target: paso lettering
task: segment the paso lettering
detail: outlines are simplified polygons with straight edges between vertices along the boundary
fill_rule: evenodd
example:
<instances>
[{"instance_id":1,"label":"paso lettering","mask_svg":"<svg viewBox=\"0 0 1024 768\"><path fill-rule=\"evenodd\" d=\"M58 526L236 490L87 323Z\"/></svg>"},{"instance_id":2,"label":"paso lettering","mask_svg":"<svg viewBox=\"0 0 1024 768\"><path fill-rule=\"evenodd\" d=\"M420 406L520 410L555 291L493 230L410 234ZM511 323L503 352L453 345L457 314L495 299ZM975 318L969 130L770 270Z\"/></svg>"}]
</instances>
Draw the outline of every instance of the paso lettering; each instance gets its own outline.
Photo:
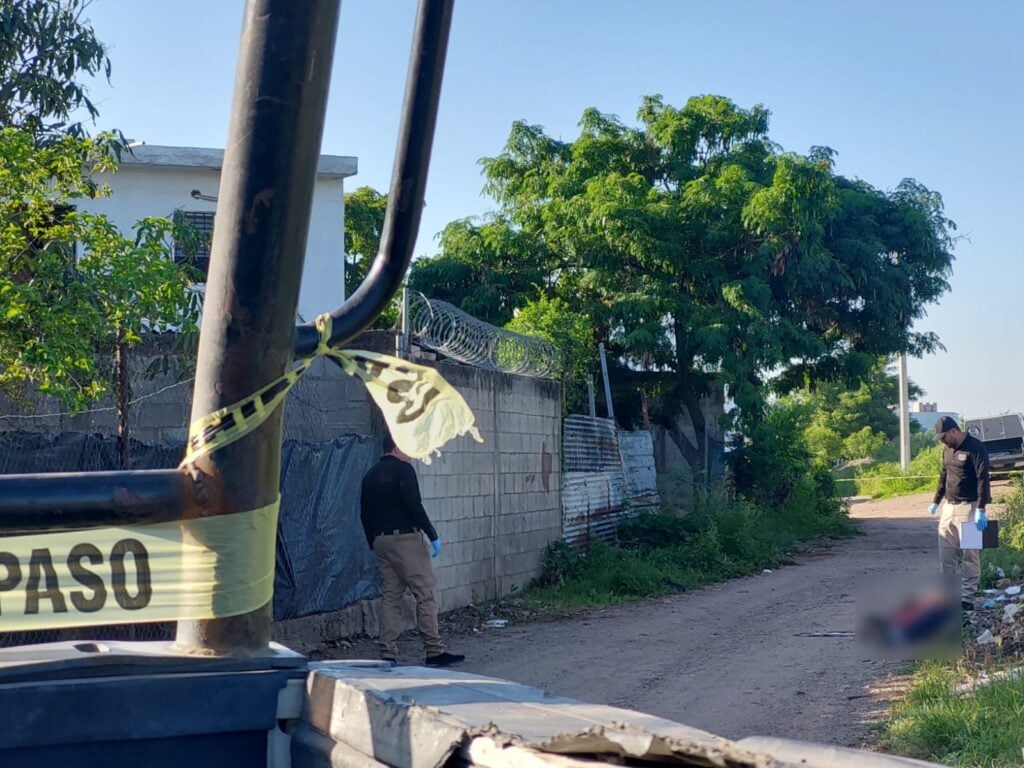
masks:
<instances>
[{"instance_id":1,"label":"paso lettering","mask_svg":"<svg viewBox=\"0 0 1024 768\"><path fill-rule=\"evenodd\" d=\"M71 548L63 562L55 558L49 548L33 548L27 561L10 552L0 551L0 615L11 610L10 595L5 599L5 593L24 592L24 615L37 615L44 605L50 613L95 613L104 609L111 594L119 607L128 611L138 611L149 605L153 592L149 553L141 541L130 537L117 541L106 556L95 544L79 543Z\"/></svg>"}]
</instances>

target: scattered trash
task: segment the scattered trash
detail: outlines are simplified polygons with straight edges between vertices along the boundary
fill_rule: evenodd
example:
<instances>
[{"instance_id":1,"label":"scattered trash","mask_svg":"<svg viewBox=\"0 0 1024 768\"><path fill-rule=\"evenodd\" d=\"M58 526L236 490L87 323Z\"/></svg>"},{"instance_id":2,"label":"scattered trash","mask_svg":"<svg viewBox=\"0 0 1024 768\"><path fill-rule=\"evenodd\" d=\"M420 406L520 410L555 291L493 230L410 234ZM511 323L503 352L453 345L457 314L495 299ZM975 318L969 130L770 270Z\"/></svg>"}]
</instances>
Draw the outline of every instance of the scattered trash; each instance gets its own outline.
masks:
<instances>
[{"instance_id":1,"label":"scattered trash","mask_svg":"<svg viewBox=\"0 0 1024 768\"><path fill-rule=\"evenodd\" d=\"M996 644L996 639L991 630L987 629L978 637L976 642L980 645Z\"/></svg>"},{"instance_id":2,"label":"scattered trash","mask_svg":"<svg viewBox=\"0 0 1024 768\"><path fill-rule=\"evenodd\" d=\"M770 569L765 569L761 572L764 574L771 574L774 572Z\"/></svg>"},{"instance_id":3,"label":"scattered trash","mask_svg":"<svg viewBox=\"0 0 1024 768\"><path fill-rule=\"evenodd\" d=\"M1013 621L1016 614L1021 610L1021 606L1017 604L1010 604L1005 606L1003 616L1004 623Z\"/></svg>"},{"instance_id":4,"label":"scattered trash","mask_svg":"<svg viewBox=\"0 0 1024 768\"><path fill-rule=\"evenodd\" d=\"M1005 593L1011 596L1020 594L1023 588L1019 585L1015 585L1006 588Z\"/></svg>"},{"instance_id":5,"label":"scattered trash","mask_svg":"<svg viewBox=\"0 0 1024 768\"><path fill-rule=\"evenodd\" d=\"M985 572L995 575L995 577L1001 580L1006 578L1005 571L1000 567L992 565L988 565Z\"/></svg>"},{"instance_id":6,"label":"scattered trash","mask_svg":"<svg viewBox=\"0 0 1024 768\"><path fill-rule=\"evenodd\" d=\"M997 589L985 589L984 591L983 589L983 594L988 595L995 595L1001 592Z\"/></svg>"},{"instance_id":7,"label":"scattered trash","mask_svg":"<svg viewBox=\"0 0 1024 768\"><path fill-rule=\"evenodd\" d=\"M484 622L484 626L488 628L505 628L508 624L508 620L504 619L492 619Z\"/></svg>"},{"instance_id":8,"label":"scattered trash","mask_svg":"<svg viewBox=\"0 0 1024 768\"><path fill-rule=\"evenodd\" d=\"M1005 603L1006 601L1006 596L1004 595L999 595L999 596L995 598L995 602L1000 603Z\"/></svg>"},{"instance_id":9,"label":"scattered trash","mask_svg":"<svg viewBox=\"0 0 1024 768\"><path fill-rule=\"evenodd\" d=\"M996 608L997 604L995 601L990 599L985 601L982 605L982 609L992 609Z\"/></svg>"}]
</instances>

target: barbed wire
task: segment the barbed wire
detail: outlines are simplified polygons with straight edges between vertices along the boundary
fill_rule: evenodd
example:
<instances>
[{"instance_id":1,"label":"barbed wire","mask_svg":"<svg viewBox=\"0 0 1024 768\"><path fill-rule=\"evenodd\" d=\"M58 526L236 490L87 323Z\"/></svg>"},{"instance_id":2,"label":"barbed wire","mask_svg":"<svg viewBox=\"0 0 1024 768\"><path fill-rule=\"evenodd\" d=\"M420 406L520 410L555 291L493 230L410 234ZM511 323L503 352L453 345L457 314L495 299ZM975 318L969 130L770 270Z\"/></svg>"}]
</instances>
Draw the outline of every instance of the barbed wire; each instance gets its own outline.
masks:
<instances>
[{"instance_id":1,"label":"barbed wire","mask_svg":"<svg viewBox=\"0 0 1024 768\"><path fill-rule=\"evenodd\" d=\"M559 351L551 344L540 339L505 330L479 320L451 304L437 299L429 299L419 292L409 292L409 333L418 343L460 362L486 369L544 378L556 378L561 370Z\"/></svg>"}]
</instances>

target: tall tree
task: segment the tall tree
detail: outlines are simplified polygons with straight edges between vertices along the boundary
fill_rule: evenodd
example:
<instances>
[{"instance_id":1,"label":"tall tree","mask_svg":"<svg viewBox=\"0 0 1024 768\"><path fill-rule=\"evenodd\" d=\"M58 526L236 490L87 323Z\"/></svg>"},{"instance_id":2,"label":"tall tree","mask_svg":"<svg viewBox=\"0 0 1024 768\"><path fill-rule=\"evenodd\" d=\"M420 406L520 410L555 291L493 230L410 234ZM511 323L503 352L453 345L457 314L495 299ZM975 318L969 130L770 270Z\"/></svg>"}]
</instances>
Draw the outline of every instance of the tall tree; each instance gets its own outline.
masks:
<instances>
[{"instance_id":1,"label":"tall tree","mask_svg":"<svg viewBox=\"0 0 1024 768\"><path fill-rule=\"evenodd\" d=\"M109 194L93 175L114 170L111 135L86 140L66 136L40 147L31 133L6 128L0 132L0 318L0 391L16 400L25 400L26 384L77 412L111 389L115 389L123 456L127 457L127 351L149 334L169 330L185 334L196 333L201 298L194 285L195 273L186 265L176 264L171 256L172 241L189 242L194 236L166 217L145 219L126 237L106 217L77 210L74 202Z\"/></svg>"},{"instance_id":2,"label":"tall tree","mask_svg":"<svg viewBox=\"0 0 1024 768\"><path fill-rule=\"evenodd\" d=\"M583 113L577 139L565 142L548 136L541 127L517 121L502 154L482 161L488 191L498 203L498 216L513 232L556 258L541 282L591 319L598 337L605 340L629 389L616 413L639 413L633 402L646 392L651 419L663 424L691 466L702 466L706 426L700 399L723 386L737 405L740 419L760 419L770 388L790 389L815 379L866 373L877 356L934 349L937 338L909 330L926 305L944 293L952 259L952 223L944 217L940 196L909 180L890 195L835 174L831 149L817 147L805 156L781 152L768 136L769 112L762 106L744 110L722 96L697 96L678 109L654 95L643 99L636 128L591 108ZM464 300L477 292L474 285L465 287ZM687 425L692 425L697 440L687 437Z\"/></svg>"},{"instance_id":3,"label":"tall tree","mask_svg":"<svg viewBox=\"0 0 1024 768\"><path fill-rule=\"evenodd\" d=\"M344 237L346 256L345 283L346 296L351 295L364 280L373 261L379 250L387 204L387 196L365 185L345 195L345 233Z\"/></svg>"},{"instance_id":4,"label":"tall tree","mask_svg":"<svg viewBox=\"0 0 1024 768\"><path fill-rule=\"evenodd\" d=\"M465 311L482 320L501 326L512 320L516 311L538 296L538 289L549 288L557 263L545 243L503 218L497 217L481 222L465 219L452 222L440 233L441 254L434 258L417 260L413 266L409 280L410 287L432 298L456 303Z\"/></svg>"},{"instance_id":5,"label":"tall tree","mask_svg":"<svg viewBox=\"0 0 1024 768\"><path fill-rule=\"evenodd\" d=\"M45 142L63 134L82 136L85 128L77 114L83 109L88 119L95 119L98 112L83 81L83 76L110 75L110 63L105 47L97 38L91 24L83 17L91 0L0 0L0 126L17 128L28 132Z\"/></svg>"}]
</instances>

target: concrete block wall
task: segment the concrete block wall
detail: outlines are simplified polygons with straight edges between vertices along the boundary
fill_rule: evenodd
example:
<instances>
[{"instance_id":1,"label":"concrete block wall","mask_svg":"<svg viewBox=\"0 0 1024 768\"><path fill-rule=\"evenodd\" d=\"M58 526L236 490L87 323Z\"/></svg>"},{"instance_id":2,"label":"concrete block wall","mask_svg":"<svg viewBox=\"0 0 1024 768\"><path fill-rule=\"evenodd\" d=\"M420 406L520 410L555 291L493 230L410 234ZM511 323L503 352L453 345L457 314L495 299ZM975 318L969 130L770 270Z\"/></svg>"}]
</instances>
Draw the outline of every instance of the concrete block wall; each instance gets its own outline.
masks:
<instances>
[{"instance_id":1,"label":"concrete block wall","mask_svg":"<svg viewBox=\"0 0 1024 768\"><path fill-rule=\"evenodd\" d=\"M460 366L440 364L439 369L461 393L474 412L484 443L479 444L467 437L455 441L429 465L417 466L425 505L443 542L442 554L435 565L442 611L505 595L523 587L540 574L543 551L549 542L561 536L560 490L561 394L557 382L499 374Z\"/></svg>"},{"instance_id":2,"label":"concrete block wall","mask_svg":"<svg viewBox=\"0 0 1024 768\"><path fill-rule=\"evenodd\" d=\"M443 541L443 552L435 564L442 612L508 594L523 587L540 574L543 552L548 543L561 537L561 450L562 394L558 382L498 373L449 363L420 362L437 366L473 409L484 444L465 437L453 441L430 465L416 464L424 503ZM285 438L318 444L346 434L365 435L381 434L384 422L361 384L327 360L317 360L301 378L285 402ZM163 445L184 445L191 409L191 384L170 376L151 379L136 376L134 397L148 396L131 409L132 436L139 441ZM287 622L275 630L278 639L301 646L297 636L331 638L376 631L375 605L358 605L334 614ZM0 419L0 430L28 429L53 433L77 431L116 435L115 412L96 410L75 417L54 416L43 419ZM394 335L370 332L356 341L352 346L393 353ZM53 401L40 401L26 415L63 411ZM162 352L155 350L132 357L139 371ZM19 412L14 405L0 409L0 415Z\"/></svg>"}]
</instances>

